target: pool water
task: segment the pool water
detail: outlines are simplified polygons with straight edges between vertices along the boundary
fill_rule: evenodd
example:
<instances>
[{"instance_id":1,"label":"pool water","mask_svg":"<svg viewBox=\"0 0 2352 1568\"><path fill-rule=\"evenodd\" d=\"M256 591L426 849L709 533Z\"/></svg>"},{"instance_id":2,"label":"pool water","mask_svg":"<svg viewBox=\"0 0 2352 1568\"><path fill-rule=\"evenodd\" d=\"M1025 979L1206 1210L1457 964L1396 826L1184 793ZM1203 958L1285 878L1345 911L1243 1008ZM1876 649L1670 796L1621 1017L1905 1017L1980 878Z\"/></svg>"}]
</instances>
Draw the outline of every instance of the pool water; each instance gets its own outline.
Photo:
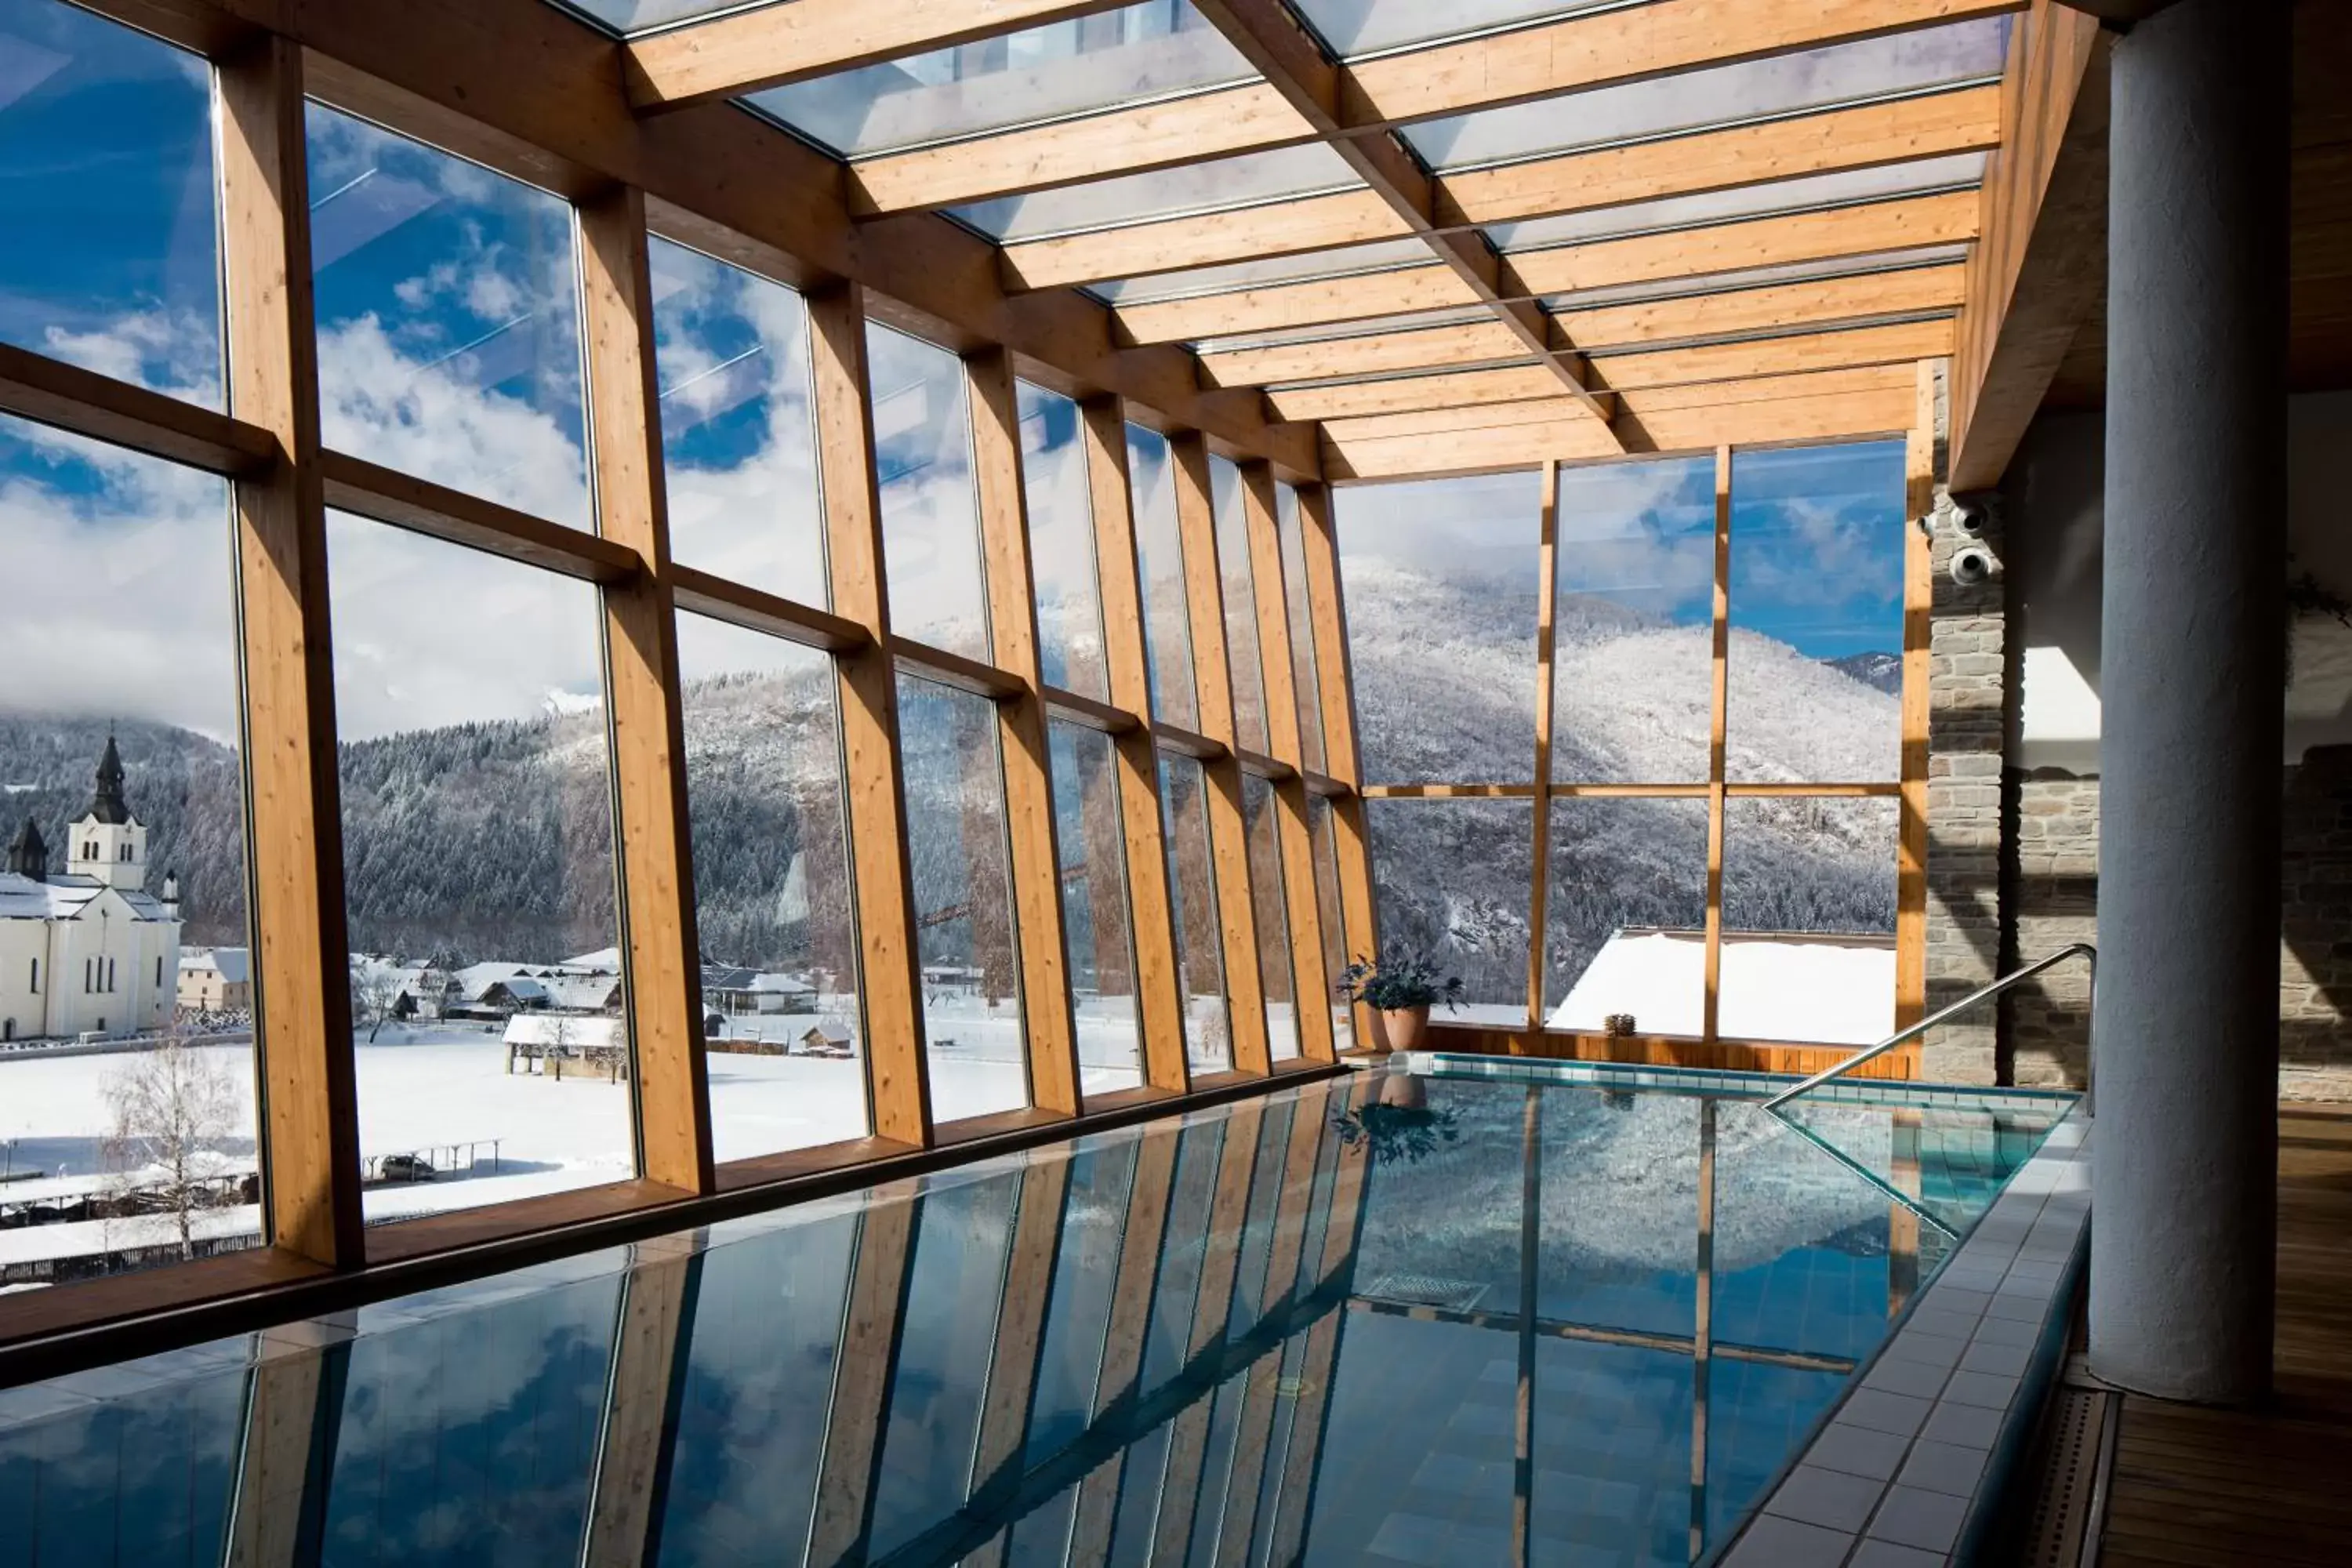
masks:
<instances>
[{"instance_id":1,"label":"pool water","mask_svg":"<svg viewBox=\"0 0 2352 1568\"><path fill-rule=\"evenodd\" d=\"M0 1568L42 1563L721 1563L1685 1564L1722 1542L1973 1219L2067 1108L2065 1100L1801 1101L1785 1121L1738 1097L1452 1076L1355 1075L1186 1119L1056 1144L844 1199L780 1211L0 1394Z\"/></svg>"}]
</instances>

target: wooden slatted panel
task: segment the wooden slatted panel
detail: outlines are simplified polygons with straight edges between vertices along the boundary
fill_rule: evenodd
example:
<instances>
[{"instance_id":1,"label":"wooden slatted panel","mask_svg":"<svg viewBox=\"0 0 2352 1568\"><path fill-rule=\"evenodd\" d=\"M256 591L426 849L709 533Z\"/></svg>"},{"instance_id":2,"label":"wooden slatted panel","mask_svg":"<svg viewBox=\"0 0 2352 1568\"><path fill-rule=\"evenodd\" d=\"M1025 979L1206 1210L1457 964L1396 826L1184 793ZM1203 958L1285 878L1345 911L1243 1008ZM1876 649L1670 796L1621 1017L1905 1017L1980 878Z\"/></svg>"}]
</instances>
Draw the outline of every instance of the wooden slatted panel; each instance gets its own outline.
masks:
<instances>
[{"instance_id":1,"label":"wooden slatted panel","mask_svg":"<svg viewBox=\"0 0 2352 1568\"><path fill-rule=\"evenodd\" d=\"M1652 301L1565 310L1556 320L1575 342L1587 350L1749 332L1785 333L1801 327L1878 317L1956 310L1963 299L1966 268L1957 262L1818 280L1776 284Z\"/></svg>"},{"instance_id":2,"label":"wooden slatted panel","mask_svg":"<svg viewBox=\"0 0 2352 1568\"><path fill-rule=\"evenodd\" d=\"M1206 443L1197 432L1171 436L1170 444L1202 733L1228 750L1225 757L1203 760L1204 798L1223 947L1234 1069L1262 1075L1271 1069L1270 1052L1251 886L1239 763L1229 754L1236 741L1233 685Z\"/></svg>"},{"instance_id":3,"label":"wooden slatted panel","mask_svg":"<svg viewBox=\"0 0 2352 1568\"><path fill-rule=\"evenodd\" d=\"M899 748L897 684L883 572L884 551L866 357L866 331L862 289L844 282L805 295L811 351L811 388L834 612L861 627L874 640L868 648L835 656L835 688L841 720L844 779L865 1019L865 1053L874 1134L898 1142L928 1147L932 1138L929 1086L924 1066L920 982Z\"/></svg>"},{"instance_id":4,"label":"wooden slatted panel","mask_svg":"<svg viewBox=\"0 0 2352 1568\"><path fill-rule=\"evenodd\" d=\"M1137 1003L1146 1085L1181 1092L1190 1082L1173 904L1154 740L1148 728L1129 728L1114 734L1135 958ZM1129 713L1150 712L1150 671L1123 411L1116 397L1097 397L1081 404L1081 425L1105 630L1105 654L1112 701Z\"/></svg>"},{"instance_id":5,"label":"wooden slatted panel","mask_svg":"<svg viewBox=\"0 0 2352 1568\"><path fill-rule=\"evenodd\" d=\"M2345 1458L2352 1445L2352 1106L2297 1104L2280 1106L2274 1395L2267 1407L2226 1411L2126 1395L2123 1402L2114 1476L2099 1561L2108 1568L2269 1563L2336 1564L2352 1560L2352 1511L2344 1499Z\"/></svg>"},{"instance_id":6,"label":"wooden slatted panel","mask_svg":"<svg viewBox=\"0 0 2352 1568\"><path fill-rule=\"evenodd\" d=\"M669 540L658 420L652 293L642 192L623 186L578 208L583 336L593 486L602 535L635 552L645 569L604 589L604 643L627 999L633 1043L642 1175L695 1194L715 1190L707 1077L704 1069L699 940L697 933L676 624L667 574Z\"/></svg>"},{"instance_id":7,"label":"wooden slatted panel","mask_svg":"<svg viewBox=\"0 0 2352 1568\"><path fill-rule=\"evenodd\" d=\"M1021 461L1017 394L1010 355L994 348L966 357L974 468L994 662L1022 684L1022 689L996 704L1024 1033L1032 1102L1041 1110L1074 1115L1079 1108L1079 1072L1055 830L1055 802L1038 650L1038 629Z\"/></svg>"},{"instance_id":8,"label":"wooden slatted panel","mask_svg":"<svg viewBox=\"0 0 2352 1568\"><path fill-rule=\"evenodd\" d=\"M1304 769L1294 639L1307 630L1291 626L1274 477L1266 464L1252 463L1242 466L1243 499L1272 755L1295 769ZM1337 1056L1329 1009L1323 1005L1336 978L1328 974L1314 867L1315 851L1307 819L1307 791L1301 776L1272 784L1294 984L1294 1005L1301 1028L1301 1053L1307 1060L1328 1061Z\"/></svg>"},{"instance_id":9,"label":"wooden slatted panel","mask_svg":"<svg viewBox=\"0 0 2352 1568\"><path fill-rule=\"evenodd\" d=\"M277 1247L319 1263L348 1268L362 1258L359 1149L321 469L302 48L271 36L221 61L216 76L224 308L229 412L275 438L280 460L234 485L243 650L248 858L268 1234Z\"/></svg>"},{"instance_id":10,"label":"wooden slatted panel","mask_svg":"<svg viewBox=\"0 0 2352 1568\"><path fill-rule=\"evenodd\" d=\"M1949 353L1954 327L1949 318L1934 319L1770 337L1690 348L1614 353L1591 361L1596 375L1622 392L1839 369L1907 364Z\"/></svg>"}]
</instances>

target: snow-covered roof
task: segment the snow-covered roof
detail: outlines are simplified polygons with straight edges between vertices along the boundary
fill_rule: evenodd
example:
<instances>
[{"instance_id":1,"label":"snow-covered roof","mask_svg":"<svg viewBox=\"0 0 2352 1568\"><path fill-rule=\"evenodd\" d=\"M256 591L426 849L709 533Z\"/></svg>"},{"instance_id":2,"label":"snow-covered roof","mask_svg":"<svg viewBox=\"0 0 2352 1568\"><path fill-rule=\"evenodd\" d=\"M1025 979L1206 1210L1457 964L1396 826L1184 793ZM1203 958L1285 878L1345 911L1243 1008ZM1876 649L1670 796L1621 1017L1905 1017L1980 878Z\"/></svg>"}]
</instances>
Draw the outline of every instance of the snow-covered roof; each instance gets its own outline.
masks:
<instances>
[{"instance_id":1,"label":"snow-covered roof","mask_svg":"<svg viewBox=\"0 0 2352 1568\"><path fill-rule=\"evenodd\" d=\"M530 973L527 965L505 962L488 961L467 966L455 972L453 977L457 983L460 995L468 1000L478 998L490 985L527 975Z\"/></svg>"},{"instance_id":2,"label":"snow-covered roof","mask_svg":"<svg viewBox=\"0 0 2352 1568\"><path fill-rule=\"evenodd\" d=\"M761 973L753 977L750 989L755 992L783 994L813 994L814 987L795 976L773 973Z\"/></svg>"},{"instance_id":3,"label":"snow-covered roof","mask_svg":"<svg viewBox=\"0 0 2352 1568\"><path fill-rule=\"evenodd\" d=\"M588 973L619 973L620 968L620 954L617 946L608 947L561 960L560 968Z\"/></svg>"},{"instance_id":4,"label":"snow-covered roof","mask_svg":"<svg viewBox=\"0 0 2352 1568\"><path fill-rule=\"evenodd\" d=\"M250 958L248 950L242 947L221 947L217 948L184 950L178 965L182 971L215 971L228 984L245 984L250 977Z\"/></svg>"},{"instance_id":5,"label":"snow-covered roof","mask_svg":"<svg viewBox=\"0 0 2352 1568\"><path fill-rule=\"evenodd\" d=\"M803 1032L800 1038L805 1041L814 1037L829 1044L845 1045L850 1042L849 1033L843 1026L830 1022L821 1022Z\"/></svg>"},{"instance_id":6,"label":"snow-covered roof","mask_svg":"<svg viewBox=\"0 0 2352 1568\"><path fill-rule=\"evenodd\" d=\"M479 1000L494 989L502 990L507 996L519 1003L545 1002L548 998L547 983L519 973L506 978L492 981L473 999Z\"/></svg>"},{"instance_id":7,"label":"snow-covered roof","mask_svg":"<svg viewBox=\"0 0 2352 1568\"><path fill-rule=\"evenodd\" d=\"M1884 1037L1894 1029L1895 952L1892 936L1725 932L1723 940L1717 1030L1722 1038L1867 1045ZM1547 1021L1550 1027L1599 1033L1610 1014L1631 1013L1642 1034L1698 1036L1703 1026L1705 946L1702 932L1629 928L1612 936Z\"/></svg>"},{"instance_id":8,"label":"snow-covered roof","mask_svg":"<svg viewBox=\"0 0 2352 1568\"><path fill-rule=\"evenodd\" d=\"M551 975L538 982L552 1006L581 1011L595 1011L615 1004L622 985L616 975Z\"/></svg>"},{"instance_id":9,"label":"snow-covered roof","mask_svg":"<svg viewBox=\"0 0 2352 1568\"><path fill-rule=\"evenodd\" d=\"M541 1047L562 1046L575 1048L615 1047L627 1044L623 1020L612 1017L584 1017L561 1015L519 1014L509 1020L502 1037L506 1044Z\"/></svg>"},{"instance_id":10,"label":"snow-covered roof","mask_svg":"<svg viewBox=\"0 0 2352 1568\"><path fill-rule=\"evenodd\" d=\"M142 890L110 889L106 884L86 876L63 876L37 881L16 872L0 872L0 919L45 920L76 920L94 901L112 890L136 920L160 921L170 920L158 900Z\"/></svg>"}]
</instances>

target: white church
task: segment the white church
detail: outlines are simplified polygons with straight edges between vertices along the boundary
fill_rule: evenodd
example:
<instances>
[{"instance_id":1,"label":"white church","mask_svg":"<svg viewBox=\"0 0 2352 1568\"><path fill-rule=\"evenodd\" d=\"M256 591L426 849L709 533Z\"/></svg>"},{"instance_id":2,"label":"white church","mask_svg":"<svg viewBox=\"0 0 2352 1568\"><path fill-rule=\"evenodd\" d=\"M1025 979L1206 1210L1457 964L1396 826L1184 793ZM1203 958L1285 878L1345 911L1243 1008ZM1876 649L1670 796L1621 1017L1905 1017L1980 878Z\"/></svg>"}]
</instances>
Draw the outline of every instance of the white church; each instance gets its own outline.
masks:
<instances>
[{"instance_id":1,"label":"white church","mask_svg":"<svg viewBox=\"0 0 2352 1568\"><path fill-rule=\"evenodd\" d=\"M175 877L164 877L159 897L147 891L147 829L132 814L123 795L124 771L110 736L96 773L96 794L79 818L70 823L67 873L47 874L48 849L36 823L27 818L8 848L5 871L0 871L0 1039L127 1034L160 1028L170 1020L174 1004L182 930Z\"/></svg>"}]
</instances>

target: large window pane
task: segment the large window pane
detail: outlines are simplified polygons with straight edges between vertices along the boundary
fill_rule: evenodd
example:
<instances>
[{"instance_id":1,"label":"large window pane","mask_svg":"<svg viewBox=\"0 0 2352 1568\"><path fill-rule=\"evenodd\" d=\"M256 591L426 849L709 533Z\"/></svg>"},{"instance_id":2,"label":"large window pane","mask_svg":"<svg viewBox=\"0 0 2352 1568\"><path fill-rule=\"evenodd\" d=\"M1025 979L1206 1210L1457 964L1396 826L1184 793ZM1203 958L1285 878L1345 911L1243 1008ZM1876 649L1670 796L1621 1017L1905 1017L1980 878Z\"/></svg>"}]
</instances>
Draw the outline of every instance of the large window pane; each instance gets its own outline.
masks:
<instances>
[{"instance_id":1,"label":"large window pane","mask_svg":"<svg viewBox=\"0 0 2352 1568\"><path fill-rule=\"evenodd\" d=\"M1242 794L1252 893L1271 1055L1276 1059L1296 1058L1301 1049L1293 963L1289 942L1275 789L1266 780L1244 773Z\"/></svg>"},{"instance_id":2,"label":"large window pane","mask_svg":"<svg viewBox=\"0 0 2352 1568\"><path fill-rule=\"evenodd\" d=\"M1640 1034L1696 1037L1703 1032L1707 805L1705 799L1568 798L1553 802L1547 902L1546 1025L1555 1028L1601 1033L1612 1015L1631 1014Z\"/></svg>"},{"instance_id":3,"label":"large window pane","mask_svg":"<svg viewBox=\"0 0 2352 1568\"><path fill-rule=\"evenodd\" d=\"M1236 733L1241 747L1261 752L1268 751L1264 675L1259 655L1259 641L1244 498L1238 467L1227 459L1213 456L1210 462L1213 514L1223 601Z\"/></svg>"},{"instance_id":4,"label":"large window pane","mask_svg":"<svg viewBox=\"0 0 2352 1568\"><path fill-rule=\"evenodd\" d=\"M1109 737L1093 730L1055 721L1049 733L1064 923L1084 1093L1097 1093L1140 1085L1143 1080L1116 751Z\"/></svg>"},{"instance_id":5,"label":"large window pane","mask_svg":"<svg viewBox=\"0 0 2352 1568\"><path fill-rule=\"evenodd\" d=\"M877 470L884 532L889 606L895 633L951 651L984 660L991 651L973 476L967 386L962 364L954 354L871 322L866 331Z\"/></svg>"},{"instance_id":6,"label":"large window pane","mask_svg":"<svg viewBox=\"0 0 2352 1568\"><path fill-rule=\"evenodd\" d=\"M1377 799L1365 802L1383 960L1418 959L1464 981L1461 1005L1451 1012L1441 1005L1433 1015L1434 1021L1525 1026L1532 879L1532 802L1522 799L1419 800Z\"/></svg>"},{"instance_id":7,"label":"large window pane","mask_svg":"<svg viewBox=\"0 0 2352 1568\"><path fill-rule=\"evenodd\" d=\"M627 1178L635 1173L627 1023L621 1014L609 758L596 591L589 584L377 523L331 513L328 532L346 891L352 963L361 1149L371 1181L362 1203L370 1218L401 1217ZM397 1181L395 1154L423 1161L431 1179Z\"/></svg>"},{"instance_id":8,"label":"large window pane","mask_svg":"<svg viewBox=\"0 0 2352 1568\"><path fill-rule=\"evenodd\" d=\"M1186 586L1171 448L1165 437L1132 424L1126 426L1130 472L1130 487L1142 592L1152 718L1187 729L1198 729L1198 706L1191 649Z\"/></svg>"},{"instance_id":9,"label":"large window pane","mask_svg":"<svg viewBox=\"0 0 2352 1568\"><path fill-rule=\"evenodd\" d=\"M1899 805L1892 798L1733 798L1726 805L1719 1031L1727 1038L1867 1045L1894 1029L1895 897Z\"/></svg>"},{"instance_id":10,"label":"large window pane","mask_svg":"<svg viewBox=\"0 0 2352 1568\"><path fill-rule=\"evenodd\" d=\"M307 119L323 440L331 447L574 527L593 527L584 452L584 424L572 212L562 200L313 102Z\"/></svg>"},{"instance_id":11,"label":"large window pane","mask_svg":"<svg viewBox=\"0 0 2352 1568\"><path fill-rule=\"evenodd\" d=\"M209 70L204 60L54 0L0 0L0 202L9 237L0 247L0 340L212 407L221 406L220 312Z\"/></svg>"},{"instance_id":12,"label":"large window pane","mask_svg":"<svg viewBox=\"0 0 2352 1568\"><path fill-rule=\"evenodd\" d=\"M790 289L656 237L650 243L661 429L672 553L677 562L817 606L829 604L822 503L814 452L807 320L803 299Z\"/></svg>"},{"instance_id":13,"label":"large window pane","mask_svg":"<svg viewBox=\"0 0 2352 1568\"><path fill-rule=\"evenodd\" d=\"M1552 777L1562 782L1691 783L1707 779L1712 729L1712 633L1716 519L1713 458L1566 468L1559 472Z\"/></svg>"},{"instance_id":14,"label":"large window pane","mask_svg":"<svg viewBox=\"0 0 2352 1568\"><path fill-rule=\"evenodd\" d=\"M0 545L17 589L0 620L0 780L7 784L0 833L0 1039L68 1044L83 1035L103 1037L104 1050L64 1057L15 1045L0 1057L0 1164L14 1180L0 1187L0 1219L13 1280L47 1283L247 1247L257 1238L256 1113L238 700L238 631L227 487L221 479L0 416Z\"/></svg>"},{"instance_id":15,"label":"large window pane","mask_svg":"<svg viewBox=\"0 0 2352 1568\"><path fill-rule=\"evenodd\" d=\"M1336 985L1352 956L1349 944L1351 935L1345 927L1339 881L1336 820L1330 802L1319 796L1308 797L1307 824L1313 852L1317 895L1326 973L1335 984L1335 994L1329 1000L1338 1050L1352 1048L1352 1009L1337 995Z\"/></svg>"},{"instance_id":16,"label":"large window pane","mask_svg":"<svg viewBox=\"0 0 2352 1568\"><path fill-rule=\"evenodd\" d=\"M1349 488L1333 492L1360 744L1366 783L1520 782L1531 777L1535 748L1536 629L1539 581L1539 500L1535 475L1513 475Z\"/></svg>"},{"instance_id":17,"label":"large window pane","mask_svg":"<svg viewBox=\"0 0 2352 1568\"><path fill-rule=\"evenodd\" d=\"M831 658L821 652L695 615L678 616L678 652L712 1127L717 1159L726 1161L864 1136L869 1128L854 916L843 812L839 735Z\"/></svg>"},{"instance_id":18,"label":"large window pane","mask_svg":"<svg viewBox=\"0 0 2352 1568\"><path fill-rule=\"evenodd\" d=\"M1276 489L1277 522L1287 604L1286 607L1303 759L1307 769L1322 773L1327 767L1312 608L1306 571L1303 536L1296 490L1286 484Z\"/></svg>"},{"instance_id":19,"label":"large window pane","mask_svg":"<svg viewBox=\"0 0 2352 1568\"><path fill-rule=\"evenodd\" d=\"M929 1079L934 1117L942 1121L1024 1107L1029 1103L996 711L987 700L924 679L901 677L899 718Z\"/></svg>"},{"instance_id":20,"label":"large window pane","mask_svg":"<svg viewBox=\"0 0 2352 1568\"><path fill-rule=\"evenodd\" d=\"M1205 798L1205 778L1200 763L1192 758L1163 752L1160 761L1160 780L1185 1020L1188 1057L1195 1072L1223 1071L1232 1067L1231 1038Z\"/></svg>"},{"instance_id":21,"label":"large window pane","mask_svg":"<svg viewBox=\"0 0 2352 1568\"><path fill-rule=\"evenodd\" d=\"M1734 782L1845 783L1891 781L1898 777L1904 601L1905 451L1899 441L1734 453L1732 475L1727 778Z\"/></svg>"},{"instance_id":22,"label":"large window pane","mask_svg":"<svg viewBox=\"0 0 2352 1568\"><path fill-rule=\"evenodd\" d=\"M1085 451L1079 437L1079 411L1076 402L1024 382L1018 384L1023 477L1040 642L1039 652L1042 678L1049 683L1107 701L1109 695Z\"/></svg>"}]
</instances>

